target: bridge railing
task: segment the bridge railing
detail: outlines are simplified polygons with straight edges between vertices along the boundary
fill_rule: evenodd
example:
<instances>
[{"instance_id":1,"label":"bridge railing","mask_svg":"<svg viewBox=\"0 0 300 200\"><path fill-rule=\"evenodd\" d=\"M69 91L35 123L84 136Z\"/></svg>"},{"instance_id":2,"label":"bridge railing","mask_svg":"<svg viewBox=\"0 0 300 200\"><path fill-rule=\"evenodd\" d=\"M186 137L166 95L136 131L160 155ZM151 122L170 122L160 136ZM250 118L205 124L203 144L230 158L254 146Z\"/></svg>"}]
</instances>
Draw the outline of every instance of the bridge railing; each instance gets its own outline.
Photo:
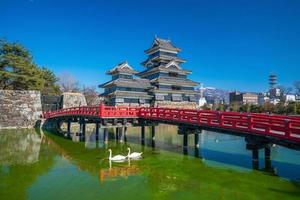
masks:
<instances>
[{"instance_id":1,"label":"bridge railing","mask_svg":"<svg viewBox=\"0 0 300 200\"><path fill-rule=\"evenodd\" d=\"M56 111L46 112L43 113L43 117L46 118L50 118L64 116L74 116L78 115L93 116L98 116L99 114L100 107L98 106L83 106L81 107L74 107L61 109Z\"/></svg>"},{"instance_id":2,"label":"bridge railing","mask_svg":"<svg viewBox=\"0 0 300 200\"><path fill-rule=\"evenodd\" d=\"M206 125L206 126L219 128L236 131L242 131L288 139L296 141L300 141L300 118L298 117L278 115L271 115L254 113L248 114L249 113L226 112L212 111L204 110L182 109L163 108L155 107L144 107L112 106L98 105L100 106L88 106L68 108L50 112L43 113L44 118L50 118L64 116L91 116L103 118L139 118L180 123L187 123L201 126Z\"/></svg>"},{"instance_id":3,"label":"bridge railing","mask_svg":"<svg viewBox=\"0 0 300 200\"><path fill-rule=\"evenodd\" d=\"M102 105L101 104L100 109L99 117L108 118L117 118L115 117L122 118L137 118L139 113L139 107L118 106L108 106Z\"/></svg>"},{"instance_id":4,"label":"bridge railing","mask_svg":"<svg viewBox=\"0 0 300 200\"><path fill-rule=\"evenodd\" d=\"M200 110L182 109L160 108L151 108L141 108L139 113L140 117L148 119L168 121L183 123L187 123L200 125L206 125L212 127L238 131L252 132L258 134L270 136L274 136L278 138L283 138L296 141L300 141L300 117L293 117L276 115L258 114L254 114L231 112L224 112L214 111Z\"/></svg>"},{"instance_id":5,"label":"bridge railing","mask_svg":"<svg viewBox=\"0 0 300 200\"><path fill-rule=\"evenodd\" d=\"M138 116L139 111L139 107L135 107L117 106L107 106L100 104L102 105L96 106L86 106L76 107L61 109L56 111L46 112L43 113L43 117L46 118L50 118L64 116L92 116L104 118L126 118L124 117L133 118L137 118Z\"/></svg>"}]
</instances>

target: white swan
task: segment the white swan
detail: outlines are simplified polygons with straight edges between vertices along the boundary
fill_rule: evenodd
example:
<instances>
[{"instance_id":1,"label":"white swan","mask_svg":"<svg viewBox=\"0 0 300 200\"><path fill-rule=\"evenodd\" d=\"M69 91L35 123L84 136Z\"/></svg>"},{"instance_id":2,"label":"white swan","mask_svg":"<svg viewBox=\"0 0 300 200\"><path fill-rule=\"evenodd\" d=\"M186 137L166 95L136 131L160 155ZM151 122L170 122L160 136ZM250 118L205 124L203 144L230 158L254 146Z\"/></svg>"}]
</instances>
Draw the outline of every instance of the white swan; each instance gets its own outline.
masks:
<instances>
[{"instance_id":1,"label":"white swan","mask_svg":"<svg viewBox=\"0 0 300 200\"><path fill-rule=\"evenodd\" d=\"M111 161L122 161L126 159L128 157L126 156L120 155L116 155L112 157L112 150L111 149L107 150L110 152L109 159Z\"/></svg>"},{"instance_id":2,"label":"white swan","mask_svg":"<svg viewBox=\"0 0 300 200\"><path fill-rule=\"evenodd\" d=\"M130 153L130 149L128 146L127 150L128 148L128 153L127 157L130 158L140 158L142 154L142 152L139 153L137 152Z\"/></svg>"}]
</instances>

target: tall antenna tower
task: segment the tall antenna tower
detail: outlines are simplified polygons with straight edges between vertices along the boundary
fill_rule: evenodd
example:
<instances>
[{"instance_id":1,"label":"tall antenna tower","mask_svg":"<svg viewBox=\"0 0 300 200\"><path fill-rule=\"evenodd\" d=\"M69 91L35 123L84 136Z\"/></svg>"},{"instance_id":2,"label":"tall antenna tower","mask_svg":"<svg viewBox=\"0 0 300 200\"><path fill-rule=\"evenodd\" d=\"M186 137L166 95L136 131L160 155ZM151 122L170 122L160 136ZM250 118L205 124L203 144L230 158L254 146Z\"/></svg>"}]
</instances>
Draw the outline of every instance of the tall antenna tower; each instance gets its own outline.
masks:
<instances>
[{"instance_id":1,"label":"tall antenna tower","mask_svg":"<svg viewBox=\"0 0 300 200\"><path fill-rule=\"evenodd\" d=\"M204 90L203 83L200 83L200 98L203 98L203 94Z\"/></svg>"},{"instance_id":2,"label":"tall antenna tower","mask_svg":"<svg viewBox=\"0 0 300 200\"><path fill-rule=\"evenodd\" d=\"M278 82L277 81L277 76L276 75L272 73L272 74L269 75L269 83L270 89L274 89L276 86Z\"/></svg>"}]
</instances>

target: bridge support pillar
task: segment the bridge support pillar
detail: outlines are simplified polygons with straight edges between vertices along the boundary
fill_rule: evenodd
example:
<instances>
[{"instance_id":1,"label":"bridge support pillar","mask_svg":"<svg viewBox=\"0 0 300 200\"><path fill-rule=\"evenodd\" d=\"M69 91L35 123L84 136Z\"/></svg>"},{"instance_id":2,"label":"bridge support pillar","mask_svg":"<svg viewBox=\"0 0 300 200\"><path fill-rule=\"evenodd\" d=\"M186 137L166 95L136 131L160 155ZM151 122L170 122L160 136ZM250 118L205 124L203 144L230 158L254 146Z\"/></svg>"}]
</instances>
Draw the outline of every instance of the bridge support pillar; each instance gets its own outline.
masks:
<instances>
[{"instance_id":1,"label":"bridge support pillar","mask_svg":"<svg viewBox=\"0 0 300 200\"><path fill-rule=\"evenodd\" d=\"M183 152L186 156L188 153L188 134L183 134Z\"/></svg>"},{"instance_id":2,"label":"bridge support pillar","mask_svg":"<svg viewBox=\"0 0 300 200\"><path fill-rule=\"evenodd\" d=\"M124 142L125 134L125 126L120 127L117 129L119 129L118 133L119 137L119 140L121 143Z\"/></svg>"},{"instance_id":3,"label":"bridge support pillar","mask_svg":"<svg viewBox=\"0 0 300 200\"><path fill-rule=\"evenodd\" d=\"M253 149L252 152L252 165L253 169L254 169L258 170L259 168L259 150L257 149Z\"/></svg>"},{"instance_id":4,"label":"bridge support pillar","mask_svg":"<svg viewBox=\"0 0 300 200\"><path fill-rule=\"evenodd\" d=\"M117 126L115 129L114 127L115 139L117 142L119 139L119 129Z\"/></svg>"},{"instance_id":5,"label":"bridge support pillar","mask_svg":"<svg viewBox=\"0 0 300 200\"><path fill-rule=\"evenodd\" d=\"M67 124L67 137L70 138L71 134L71 121L68 121Z\"/></svg>"},{"instance_id":6,"label":"bridge support pillar","mask_svg":"<svg viewBox=\"0 0 300 200\"><path fill-rule=\"evenodd\" d=\"M270 145L268 140L257 137L247 137L245 138L246 142L246 147L247 149L252 151L252 165L253 169L258 170L259 168L259 149L265 149L265 158L266 160L270 160Z\"/></svg>"},{"instance_id":7,"label":"bridge support pillar","mask_svg":"<svg viewBox=\"0 0 300 200\"><path fill-rule=\"evenodd\" d=\"M198 148L199 148L200 144L199 143L199 134L197 133L194 134L194 139L195 147Z\"/></svg>"},{"instance_id":8,"label":"bridge support pillar","mask_svg":"<svg viewBox=\"0 0 300 200\"><path fill-rule=\"evenodd\" d=\"M270 160L271 156L271 149L269 145L268 144L265 148L265 159Z\"/></svg>"},{"instance_id":9,"label":"bridge support pillar","mask_svg":"<svg viewBox=\"0 0 300 200\"><path fill-rule=\"evenodd\" d=\"M103 139L105 144L109 143L108 142L108 128L104 128L103 133Z\"/></svg>"},{"instance_id":10,"label":"bridge support pillar","mask_svg":"<svg viewBox=\"0 0 300 200\"><path fill-rule=\"evenodd\" d=\"M99 123L97 122L95 126L95 130L96 128L95 133L95 140L98 141L99 141Z\"/></svg>"},{"instance_id":11,"label":"bridge support pillar","mask_svg":"<svg viewBox=\"0 0 300 200\"><path fill-rule=\"evenodd\" d=\"M124 142L127 142L127 133L128 127L124 126Z\"/></svg>"},{"instance_id":12,"label":"bridge support pillar","mask_svg":"<svg viewBox=\"0 0 300 200\"><path fill-rule=\"evenodd\" d=\"M271 165L271 149L270 145L267 145L264 150L265 156L265 171L273 173L275 173L275 172Z\"/></svg>"},{"instance_id":13,"label":"bridge support pillar","mask_svg":"<svg viewBox=\"0 0 300 200\"><path fill-rule=\"evenodd\" d=\"M197 132L195 135L194 133L194 137L195 149L195 157L200 157L200 152L199 154L200 147L199 149L200 146L199 135Z\"/></svg>"},{"instance_id":14,"label":"bridge support pillar","mask_svg":"<svg viewBox=\"0 0 300 200\"><path fill-rule=\"evenodd\" d=\"M83 121L82 128L82 136L84 142L85 140L86 126L86 125L85 121L84 123Z\"/></svg>"},{"instance_id":15,"label":"bridge support pillar","mask_svg":"<svg viewBox=\"0 0 300 200\"><path fill-rule=\"evenodd\" d=\"M155 140L155 136L156 132L155 126L151 126L151 136L152 140Z\"/></svg>"},{"instance_id":16,"label":"bridge support pillar","mask_svg":"<svg viewBox=\"0 0 300 200\"><path fill-rule=\"evenodd\" d=\"M143 124L141 127L141 144L144 145L145 145L145 127Z\"/></svg>"}]
</instances>

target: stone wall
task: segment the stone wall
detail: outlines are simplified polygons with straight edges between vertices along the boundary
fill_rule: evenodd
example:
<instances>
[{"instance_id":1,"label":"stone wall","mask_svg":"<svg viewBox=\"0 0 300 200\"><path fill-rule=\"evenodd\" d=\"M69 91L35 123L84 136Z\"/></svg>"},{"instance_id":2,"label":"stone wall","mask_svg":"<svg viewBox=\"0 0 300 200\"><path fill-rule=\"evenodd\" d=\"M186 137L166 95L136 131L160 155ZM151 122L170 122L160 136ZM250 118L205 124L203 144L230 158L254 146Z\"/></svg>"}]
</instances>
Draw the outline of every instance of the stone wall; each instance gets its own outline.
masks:
<instances>
[{"instance_id":1,"label":"stone wall","mask_svg":"<svg viewBox=\"0 0 300 200\"><path fill-rule=\"evenodd\" d=\"M84 95L80 93L75 93L65 92L64 94L63 92L62 99L62 108L68 108L72 107L85 106L87 105L86 100Z\"/></svg>"},{"instance_id":2,"label":"stone wall","mask_svg":"<svg viewBox=\"0 0 300 200\"><path fill-rule=\"evenodd\" d=\"M155 106L161 107L176 108L194 109L198 108L197 107L197 103L195 102L181 102L165 101L156 101L155 104Z\"/></svg>"},{"instance_id":3,"label":"stone wall","mask_svg":"<svg viewBox=\"0 0 300 200\"><path fill-rule=\"evenodd\" d=\"M41 98L40 92L36 91L31 91L9 90L0 90L0 128L30 128L34 127L37 121L39 120L42 113Z\"/></svg>"}]
</instances>

